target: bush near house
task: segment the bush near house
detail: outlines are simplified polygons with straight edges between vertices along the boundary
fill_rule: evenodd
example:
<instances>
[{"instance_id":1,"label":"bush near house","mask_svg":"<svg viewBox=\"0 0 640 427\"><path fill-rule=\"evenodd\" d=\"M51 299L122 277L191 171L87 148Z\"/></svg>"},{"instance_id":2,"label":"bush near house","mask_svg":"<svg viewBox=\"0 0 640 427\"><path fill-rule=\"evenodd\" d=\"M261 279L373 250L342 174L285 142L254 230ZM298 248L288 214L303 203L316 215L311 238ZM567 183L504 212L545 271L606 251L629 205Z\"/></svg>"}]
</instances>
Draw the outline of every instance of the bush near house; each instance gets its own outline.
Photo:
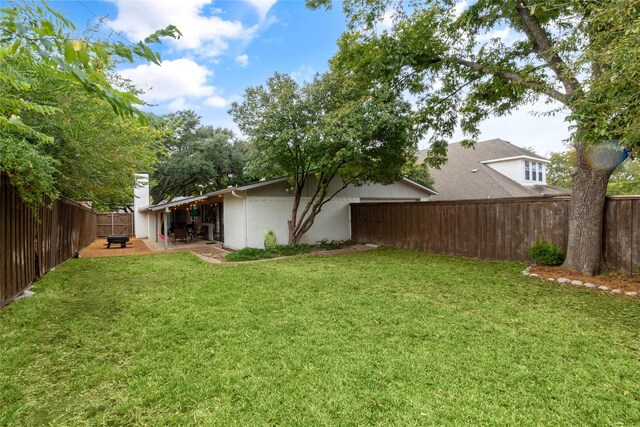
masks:
<instances>
[{"instance_id":1,"label":"bush near house","mask_svg":"<svg viewBox=\"0 0 640 427\"><path fill-rule=\"evenodd\" d=\"M241 249L236 252L230 253L225 256L226 261L236 262L237 261L246 261L296 255L303 254L319 250L331 250L340 248L343 245L339 242L333 241L322 241L313 245L303 244L297 246L279 245L270 246L264 249L252 248L245 248ZM265 245L267 244L265 235Z\"/></svg>"},{"instance_id":2,"label":"bush near house","mask_svg":"<svg viewBox=\"0 0 640 427\"><path fill-rule=\"evenodd\" d=\"M529 255L536 263L543 265L549 265L553 266L562 264L565 258L565 254L563 253L562 249L555 245L542 239L540 239L530 246Z\"/></svg>"}]
</instances>

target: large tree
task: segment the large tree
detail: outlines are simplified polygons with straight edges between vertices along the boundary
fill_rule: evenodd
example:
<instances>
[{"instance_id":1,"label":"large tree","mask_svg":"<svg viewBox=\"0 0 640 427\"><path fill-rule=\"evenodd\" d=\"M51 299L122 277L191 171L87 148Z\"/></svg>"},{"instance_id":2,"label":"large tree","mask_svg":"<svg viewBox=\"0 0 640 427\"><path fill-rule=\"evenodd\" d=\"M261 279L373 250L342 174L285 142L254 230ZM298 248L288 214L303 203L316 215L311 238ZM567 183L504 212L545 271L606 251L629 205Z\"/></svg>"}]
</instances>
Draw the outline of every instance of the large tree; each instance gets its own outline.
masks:
<instances>
[{"instance_id":1,"label":"large tree","mask_svg":"<svg viewBox=\"0 0 640 427\"><path fill-rule=\"evenodd\" d=\"M373 86L386 83L406 90L415 96L417 106L414 118L425 134L430 133L431 155L428 160L433 166L446 162L447 142L459 126L469 138L463 142L471 147L478 135L480 123L488 117L508 114L516 108L540 99L554 102L569 113L571 123L571 143L576 152L576 167L572 170L573 182L567 254L564 267L589 275L597 273L600 265L603 216L606 188L611 173L627 154L638 150L640 138L640 0L605 0L601 1L565 0L477 0L468 4L454 0L414 1L405 8L400 0L345 0L342 5L350 20L350 31L341 36L339 53L332 61L333 69L348 70ZM395 20L389 31L381 31L379 24L389 13ZM330 6L332 0L306 0L311 7Z\"/></svg>"},{"instance_id":2,"label":"large tree","mask_svg":"<svg viewBox=\"0 0 640 427\"><path fill-rule=\"evenodd\" d=\"M122 199L122 181L102 179L115 174L133 181L129 168L121 169L119 165L130 165L140 152L143 157L149 157L146 151L127 154L125 147L145 147L150 130L146 128L147 116L136 107L142 104L138 92L117 78L113 71L115 62L142 60L160 64L160 56L148 46L160 42L161 37L180 37L179 31L172 25L153 34L143 41L131 45L114 40L106 41L95 38L91 32L80 34L71 22L44 2L34 3L9 1L6 7L0 9L0 146L0 173L7 176L25 202L34 205L41 203L43 193L55 198L59 194L108 203ZM115 139L120 137L125 139L119 147ZM101 177L89 175L90 172L102 172ZM89 182L89 187L77 188L83 182ZM141 125L135 124L130 118L140 119ZM141 133L146 135L135 144ZM92 140L82 140L92 135ZM116 122L119 116L124 122Z\"/></svg>"},{"instance_id":3,"label":"large tree","mask_svg":"<svg viewBox=\"0 0 640 427\"><path fill-rule=\"evenodd\" d=\"M243 141L237 139L231 130L202 125L200 117L193 110L185 110L167 115L162 122L166 136L163 141L164 149L161 153L159 162L155 167L152 175L153 183L151 194L154 204L179 196L199 194L224 188L230 185L241 185L249 182L243 173L246 160L246 150Z\"/></svg>"},{"instance_id":4,"label":"large tree","mask_svg":"<svg viewBox=\"0 0 640 427\"><path fill-rule=\"evenodd\" d=\"M614 170L609 180L607 188L607 195L640 195L640 159L627 159ZM547 181L552 185L564 188L571 188L572 184L571 170L575 167L576 157L574 149L564 152L552 153L550 157L551 162L548 166L547 171Z\"/></svg>"},{"instance_id":5,"label":"large tree","mask_svg":"<svg viewBox=\"0 0 640 427\"><path fill-rule=\"evenodd\" d=\"M409 104L400 100L398 94L383 86L368 88L344 75L324 74L301 86L290 76L275 73L263 86L246 88L243 102L232 104L230 113L241 130L248 138L250 158L248 168L252 175L266 178L287 177L292 187L293 199L291 215L288 221L288 244L295 246L313 225L316 217L325 205L349 184L358 185L370 182L391 183L398 179L415 152L416 142L408 120ZM342 184L335 189L331 184L337 176ZM304 190L309 186L310 197L303 199Z\"/></svg>"}]
</instances>

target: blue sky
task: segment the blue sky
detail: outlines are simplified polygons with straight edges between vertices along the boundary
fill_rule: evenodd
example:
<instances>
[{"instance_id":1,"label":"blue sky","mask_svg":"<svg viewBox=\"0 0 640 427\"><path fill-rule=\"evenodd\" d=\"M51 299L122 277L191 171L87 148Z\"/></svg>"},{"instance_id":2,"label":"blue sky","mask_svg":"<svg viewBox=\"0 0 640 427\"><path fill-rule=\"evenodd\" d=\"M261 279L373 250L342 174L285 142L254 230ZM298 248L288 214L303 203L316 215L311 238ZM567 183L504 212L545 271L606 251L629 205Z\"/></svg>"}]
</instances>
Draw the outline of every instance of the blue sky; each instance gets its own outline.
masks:
<instances>
[{"instance_id":1,"label":"blue sky","mask_svg":"<svg viewBox=\"0 0 640 427\"><path fill-rule=\"evenodd\" d=\"M149 109L159 114L190 108L203 117L203 123L237 129L227 112L231 101L240 100L245 87L263 84L275 71L290 74L299 81L307 80L316 72L327 70L327 62L336 51L336 41L347 26L338 1L332 11L312 11L305 8L303 0L247 0L225 1L197 0L126 0L84 1L49 1L52 6L61 11L81 29L98 22L97 17L107 17L105 24L99 25L103 36L121 37L135 43L155 30L170 24L176 25L185 36L178 41L170 40L157 48L163 56L163 67L146 64L122 64L120 73L146 91L143 99L156 105ZM562 140L568 137L567 124L563 122L563 116L552 118L533 117L529 112L549 110L548 106L540 104L518 110L509 117L489 119L482 127L481 139L502 138L521 146L534 147L541 154L564 150ZM458 133L451 142L463 137Z\"/></svg>"}]
</instances>

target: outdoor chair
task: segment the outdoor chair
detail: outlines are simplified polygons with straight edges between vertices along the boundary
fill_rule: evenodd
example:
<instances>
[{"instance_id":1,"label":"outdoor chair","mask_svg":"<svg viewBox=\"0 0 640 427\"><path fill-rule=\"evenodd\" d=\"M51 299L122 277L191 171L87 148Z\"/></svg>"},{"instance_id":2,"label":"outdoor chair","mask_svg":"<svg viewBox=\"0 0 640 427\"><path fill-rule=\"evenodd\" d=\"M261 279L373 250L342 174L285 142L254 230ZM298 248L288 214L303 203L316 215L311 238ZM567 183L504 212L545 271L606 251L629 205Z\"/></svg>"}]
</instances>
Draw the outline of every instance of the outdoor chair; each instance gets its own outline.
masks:
<instances>
[{"instance_id":1,"label":"outdoor chair","mask_svg":"<svg viewBox=\"0 0 640 427\"><path fill-rule=\"evenodd\" d=\"M187 230L184 228L176 228L173 233L173 241L174 245L177 241L182 241L187 242Z\"/></svg>"},{"instance_id":2,"label":"outdoor chair","mask_svg":"<svg viewBox=\"0 0 640 427\"><path fill-rule=\"evenodd\" d=\"M208 226L202 226L198 231L196 237L200 239L207 239L208 237Z\"/></svg>"}]
</instances>

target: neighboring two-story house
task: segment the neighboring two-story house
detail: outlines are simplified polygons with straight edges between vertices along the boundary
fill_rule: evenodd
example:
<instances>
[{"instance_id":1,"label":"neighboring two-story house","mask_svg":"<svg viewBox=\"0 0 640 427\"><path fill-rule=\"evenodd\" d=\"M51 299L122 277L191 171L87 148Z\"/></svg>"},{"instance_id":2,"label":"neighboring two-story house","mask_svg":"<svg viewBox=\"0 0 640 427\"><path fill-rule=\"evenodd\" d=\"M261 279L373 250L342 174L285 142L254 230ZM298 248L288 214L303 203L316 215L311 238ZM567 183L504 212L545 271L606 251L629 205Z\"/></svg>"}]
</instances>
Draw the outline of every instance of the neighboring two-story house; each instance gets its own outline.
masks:
<instances>
[{"instance_id":1,"label":"neighboring two-story house","mask_svg":"<svg viewBox=\"0 0 640 427\"><path fill-rule=\"evenodd\" d=\"M546 169L550 160L501 139L493 139L486 141L478 142L474 148L464 148L458 143L450 144L448 150L448 161L439 169L432 168L428 170L434 179L434 186L439 193L431 197L429 201L446 200L462 200L496 198L556 196L569 194L568 190L548 185L546 179ZM418 153L418 159L421 163L427 155L428 150L423 150Z\"/></svg>"}]
</instances>

